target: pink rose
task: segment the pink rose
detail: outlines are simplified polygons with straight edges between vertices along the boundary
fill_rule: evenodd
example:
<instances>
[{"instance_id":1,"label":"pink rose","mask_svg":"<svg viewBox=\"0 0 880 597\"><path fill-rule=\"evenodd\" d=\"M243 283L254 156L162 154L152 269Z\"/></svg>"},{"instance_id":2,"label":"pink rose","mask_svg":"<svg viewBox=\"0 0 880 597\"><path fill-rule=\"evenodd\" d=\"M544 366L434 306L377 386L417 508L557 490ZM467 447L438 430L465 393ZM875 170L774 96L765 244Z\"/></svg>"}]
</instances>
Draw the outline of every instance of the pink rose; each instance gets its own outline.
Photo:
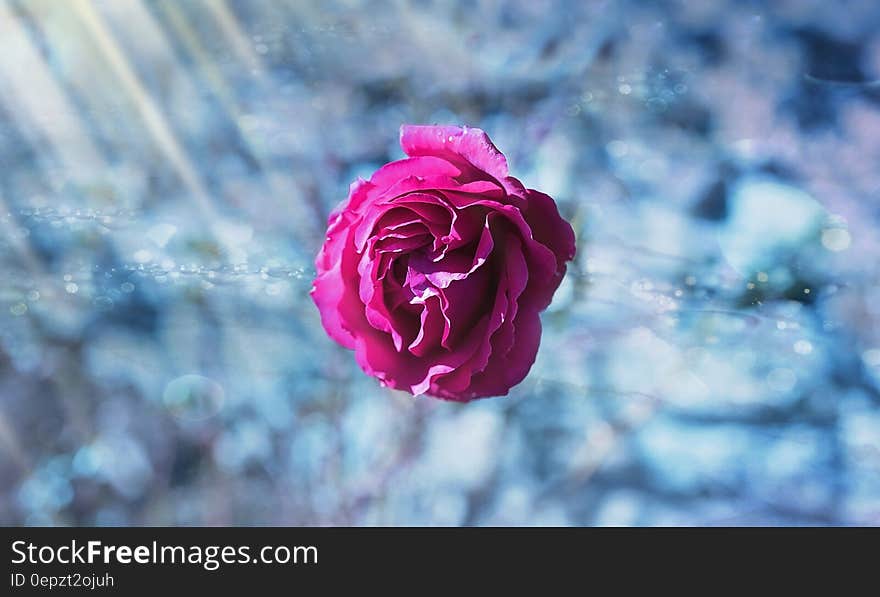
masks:
<instances>
[{"instance_id":1,"label":"pink rose","mask_svg":"<svg viewBox=\"0 0 880 597\"><path fill-rule=\"evenodd\" d=\"M390 387L458 402L503 394L525 378L535 359L541 335L540 312L548 306L576 250L573 229L559 214L553 198L525 187L509 174L506 159L481 129L463 127L403 125L399 141L408 158L384 165L367 181L360 179L351 185L349 197L329 218L326 240L316 259L317 276L311 293L327 333L342 346L354 350L360 368Z\"/></svg>"}]
</instances>

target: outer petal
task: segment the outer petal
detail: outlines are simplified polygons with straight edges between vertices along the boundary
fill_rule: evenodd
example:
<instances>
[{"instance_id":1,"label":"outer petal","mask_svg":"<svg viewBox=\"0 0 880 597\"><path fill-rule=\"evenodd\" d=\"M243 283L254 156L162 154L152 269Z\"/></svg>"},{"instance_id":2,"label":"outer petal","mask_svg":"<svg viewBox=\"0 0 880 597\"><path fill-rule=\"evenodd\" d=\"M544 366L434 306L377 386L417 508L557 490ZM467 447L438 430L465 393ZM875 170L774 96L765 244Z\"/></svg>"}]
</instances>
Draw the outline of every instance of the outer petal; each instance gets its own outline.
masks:
<instances>
[{"instance_id":1,"label":"outer petal","mask_svg":"<svg viewBox=\"0 0 880 597\"><path fill-rule=\"evenodd\" d=\"M565 268L565 263L573 259L576 250L574 232L570 224L560 216L557 206L553 199L547 195L532 189L526 191L526 202L523 215L530 228L535 239L552 250L557 257L557 271L564 274Z\"/></svg>"},{"instance_id":2,"label":"outer petal","mask_svg":"<svg viewBox=\"0 0 880 597\"><path fill-rule=\"evenodd\" d=\"M370 182L377 187L386 189L401 180L409 176L447 176L456 177L461 174L461 170L453 164L443 158L428 154L395 161L384 165L371 176Z\"/></svg>"},{"instance_id":3,"label":"outer petal","mask_svg":"<svg viewBox=\"0 0 880 597\"><path fill-rule=\"evenodd\" d=\"M463 160L501 182L508 176L508 165L505 157L493 144L486 133L480 129L454 126L404 125L400 131L400 143L403 150L408 156L435 156L450 158L454 161Z\"/></svg>"},{"instance_id":4,"label":"outer petal","mask_svg":"<svg viewBox=\"0 0 880 597\"><path fill-rule=\"evenodd\" d=\"M363 309L354 286L357 280L357 265L354 252L346 250L346 246L351 246L348 222L350 215L344 213L337 216L336 225L331 225L327 239L316 260L316 267L318 274L313 284L311 295L320 313L322 324L329 336L346 348L354 348L356 337L351 319L363 318Z\"/></svg>"},{"instance_id":5,"label":"outer petal","mask_svg":"<svg viewBox=\"0 0 880 597\"><path fill-rule=\"evenodd\" d=\"M507 395L510 389L521 382L528 373L535 361L540 342L541 332L541 323L537 311L520 312L514 324L515 339L508 354L493 359L484 371L473 377L467 391L474 397L496 396Z\"/></svg>"}]
</instances>

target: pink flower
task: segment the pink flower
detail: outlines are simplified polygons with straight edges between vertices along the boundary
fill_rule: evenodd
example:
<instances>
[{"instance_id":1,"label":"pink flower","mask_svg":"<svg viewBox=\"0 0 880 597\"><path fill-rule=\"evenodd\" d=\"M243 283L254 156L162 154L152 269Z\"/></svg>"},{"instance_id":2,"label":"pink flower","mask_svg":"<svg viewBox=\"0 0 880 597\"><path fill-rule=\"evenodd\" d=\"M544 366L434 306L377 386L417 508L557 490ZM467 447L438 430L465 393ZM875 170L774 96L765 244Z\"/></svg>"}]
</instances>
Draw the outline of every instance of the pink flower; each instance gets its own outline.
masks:
<instances>
[{"instance_id":1,"label":"pink flower","mask_svg":"<svg viewBox=\"0 0 880 597\"><path fill-rule=\"evenodd\" d=\"M576 250L573 229L559 214L553 198L525 187L509 174L506 159L481 129L463 127L403 125L399 141L408 158L384 165L367 181L360 179L351 185L349 197L329 218L326 240L316 259L317 276L311 293L327 333L342 346L354 350L360 368L390 387L458 402L503 394L524 379L535 360L541 336L540 312L548 306Z\"/></svg>"}]
</instances>

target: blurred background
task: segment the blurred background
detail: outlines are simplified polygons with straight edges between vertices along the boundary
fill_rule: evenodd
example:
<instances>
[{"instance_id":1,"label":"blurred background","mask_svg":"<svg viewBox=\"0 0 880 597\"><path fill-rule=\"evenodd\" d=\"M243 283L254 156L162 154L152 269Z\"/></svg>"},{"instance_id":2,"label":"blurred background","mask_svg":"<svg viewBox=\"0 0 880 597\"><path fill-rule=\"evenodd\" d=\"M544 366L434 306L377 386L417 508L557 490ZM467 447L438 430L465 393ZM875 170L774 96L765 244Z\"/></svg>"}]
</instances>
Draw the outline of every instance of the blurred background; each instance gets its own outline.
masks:
<instances>
[{"instance_id":1,"label":"blurred background","mask_svg":"<svg viewBox=\"0 0 880 597\"><path fill-rule=\"evenodd\" d=\"M464 1L0 0L0 523L11 525L594 525L880 525L880 5L875 0L691 1ZM541 351L530 375L510 396L461 405L384 390L324 334L308 294L328 212L346 196L349 182L402 155L397 139L401 123L451 123L482 127L508 156L514 176L554 196L577 232L579 255L546 314Z\"/></svg>"}]
</instances>

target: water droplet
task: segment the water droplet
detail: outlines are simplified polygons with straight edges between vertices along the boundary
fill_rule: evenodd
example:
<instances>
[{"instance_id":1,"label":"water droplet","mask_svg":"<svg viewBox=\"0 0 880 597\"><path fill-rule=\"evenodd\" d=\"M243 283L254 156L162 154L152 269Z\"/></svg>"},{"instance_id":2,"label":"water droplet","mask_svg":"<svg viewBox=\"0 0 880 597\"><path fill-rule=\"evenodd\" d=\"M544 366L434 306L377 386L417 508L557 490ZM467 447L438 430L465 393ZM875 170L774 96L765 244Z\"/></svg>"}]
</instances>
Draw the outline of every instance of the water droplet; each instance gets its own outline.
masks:
<instances>
[{"instance_id":1,"label":"water droplet","mask_svg":"<svg viewBox=\"0 0 880 597\"><path fill-rule=\"evenodd\" d=\"M114 305L113 300L106 296L97 296L93 301L93 303L97 309L104 311L108 311L112 309Z\"/></svg>"},{"instance_id":2,"label":"water droplet","mask_svg":"<svg viewBox=\"0 0 880 597\"><path fill-rule=\"evenodd\" d=\"M135 262L142 264L149 262L153 258L150 252L146 250L139 250L135 252L133 257Z\"/></svg>"},{"instance_id":3,"label":"water droplet","mask_svg":"<svg viewBox=\"0 0 880 597\"><path fill-rule=\"evenodd\" d=\"M659 97L655 97L647 100L646 105L651 111L656 112L663 112L667 107L667 102L663 99Z\"/></svg>"},{"instance_id":4,"label":"water droplet","mask_svg":"<svg viewBox=\"0 0 880 597\"><path fill-rule=\"evenodd\" d=\"M65 290L70 294L74 294L78 292L79 288L77 284L72 282L65 285Z\"/></svg>"},{"instance_id":5,"label":"water droplet","mask_svg":"<svg viewBox=\"0 0 880 597\"><path fill-rule=\"evenodd\" d=\"M28 309L26 304L22 303L16 303L10 307L10 312L15 316L20 316L25 314Z\"/></svg>"},{"instance_id":6,"label":"water droplet","mask_svg":"<svg viewBox=\"0 0 880 597\"><path fill-rule=\"evenodd\" d=\"M880 348L873 348L865 351L862 355L862 359L865 364L869 367L876 367L880 368Z\"/></svg>"},{"instance_id":7,"label":"water droplet","mask_svg":"<svg viewBox=\"0 0 880 597\"><path fill-rule=\"evenodd\" d=\"M793 346L794 350L797 354L806 355L811 354L813 350L813 346L809 341L805 340L800 340L795 342Z\"/></svg>"},{"instance_id":8,"label":"water droplet","mask_svg":"<svg viewBox=\"0 0 880 597\"><path fill-rule=\"evenodd\" d=\"M203 420L216 414L222 407L224 399L224 392L222 386L214 380L200 375L188 374L177 378L168 383L163 394L163 402L173 415L185 420Z\"/></svg>"},{"instance_id":9,"label":"water droplet","mask_svg":"<svg viewBox=\"0 0 880 597\"><path fill-rule=\"evenodd\" d=\"M767 376L767 384L773 389L779 392L783 393L791 391L797 383L797 376L791 369L785 368L775 368Z\"/></svg>"},{"instance_id":10,"label":"water droplet","mask_svg":"<svg viewBox=\"0 0 880 597\"><path fill-rule=\"evenodd\" d=\"M837 252L843 251L850 247L851 237L847 229L841 228L829 228L822 231L821 240L823 246L830 251Z\"/></svg>"},{"instance_id":11,"label":"water droplet","mask_svg":"<svg viewBox=\"0 0 880 597\"><path fill-rule=\"evenodd\" d=\"M134 291L135 287L133 283L127 282L125 282L120 285L120 290L121 290L126 293L130 293Z\"/></svg>"},{"instance_id":12,"label":"water droplet","mask_svg":"<svg viewBox=\"0 0 880 597\"><path fill-rule=\"evenodd\" d=\"M627 155L629 149L627 143L618 139L616 139L611 141L606 145L606 149L611 156L617 158L621 158Z\"/></svg>"}]
</instances>

